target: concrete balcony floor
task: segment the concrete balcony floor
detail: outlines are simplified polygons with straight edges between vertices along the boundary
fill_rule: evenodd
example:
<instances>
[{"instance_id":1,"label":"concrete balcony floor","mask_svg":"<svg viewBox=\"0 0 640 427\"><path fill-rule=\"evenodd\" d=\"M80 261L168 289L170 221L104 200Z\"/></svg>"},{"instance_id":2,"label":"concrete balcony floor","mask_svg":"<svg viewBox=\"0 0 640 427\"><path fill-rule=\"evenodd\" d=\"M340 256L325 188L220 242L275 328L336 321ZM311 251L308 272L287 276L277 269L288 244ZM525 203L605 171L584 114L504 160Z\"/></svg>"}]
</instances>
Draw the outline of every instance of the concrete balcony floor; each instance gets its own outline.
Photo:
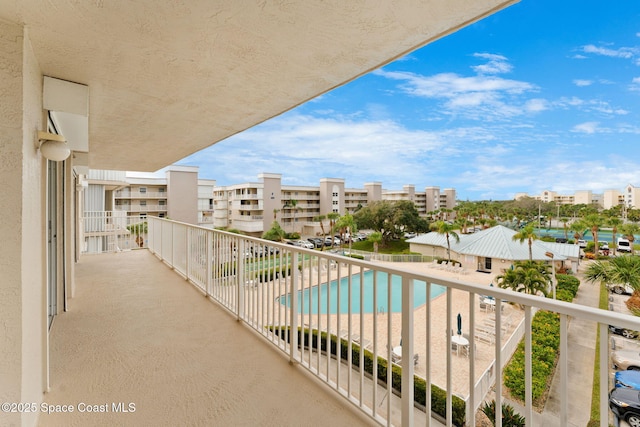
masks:
<instances>
[{"instance_id":1,"label":"concrete balcony floor","mask_svg":"<svg viewBox=\"0 0 640 427\"><path fill-rule=\"evenodd\" d=\"M224 310L210 301L146 250L83 257L76 267L76 296L69 301L68 311L56 317L50 336L50 391L43 396L47 405L73 405L74 413L40 414L40 426L79 426L102 425L139 426L211 425L246 426L255 425L270 426L331 425L335 426L376 425L347 402L317 382L303 368L288 364L287 358ZM135 405L135 412L115 412L118 407L131 410L130 403ZM87 407L106 412L79 412Z\"/></svg>"}]
</instances>

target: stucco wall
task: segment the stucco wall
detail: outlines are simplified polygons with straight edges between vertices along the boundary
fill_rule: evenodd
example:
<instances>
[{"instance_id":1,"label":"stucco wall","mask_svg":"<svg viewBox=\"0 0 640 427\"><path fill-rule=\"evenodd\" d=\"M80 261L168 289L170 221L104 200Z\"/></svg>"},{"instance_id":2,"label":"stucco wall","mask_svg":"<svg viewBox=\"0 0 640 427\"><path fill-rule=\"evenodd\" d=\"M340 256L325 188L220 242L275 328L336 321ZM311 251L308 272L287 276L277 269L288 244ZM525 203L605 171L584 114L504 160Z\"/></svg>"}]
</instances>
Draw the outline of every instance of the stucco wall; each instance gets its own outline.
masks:
<instances>
[{"instance_id":1,"label":"stucco wall","mask_svg":"<svg viewBox=\"0 0 640 427\"><path fill-rule=\"evenodd\" d=\"M38 65L27 37L23 37L22 26L0 21L0 91L2 98L0 105L0 179L3 184L3 192L0 201L0 233L3 237L3 243L0 247L0 331L0 402L38 402L42 401L43 381L44 339L43 260L41 160L34 147L35 132L40 125L41 115L41 77ZM31 413L25 414L0 412L0 425L35 425L38 414Z\"/></svg>"},{"instance_id":2,"label":"stucco wall","mask_svg":"<svg viewBox=\"0 0 640 427\"><path fill-rule=\"evenodd\" d=\"M167 214L170 219L196 225L198 224L198 196L197 192L198 190L197 179L198 175L197 171L170 170L166 172L167 182L168 209Z\"/></svg>"},{"instance_id":3,"label":"stucco wall","mask_svg":"<svg viewBox=\"0 0 640 427\"><path fill-rule=\"evenodd\" d=\"M45 384L44 376L45 372L47 321L46 306L45 245L46 237L44 231L44 183L42 178L45 162L39 152L34 147L36 131L44 128L42 122L42 76L29 39L25 30L23 57L23 128L22 221L21 273L22 277L22 328L23 332L22 353L22 385L21 402L40 402ZM34 425L38 414L24 413L22 417L22 425Z\"/></svg>"},{"instance_id":4,"label":"stucco wall","mask_svg":"<svg viewBox=\"0 0 640 427\"><path fill-rule=\"evenodd\" d=\"M2 98L0 105L0 179L3 183L3 193L0 199L0 233L3 237L3 243L0 247L0 323L0 379L0 402L20 401L21 382L22 332L21 312L22 298L22 279L21 275L22 255L20 250L22 237L21 199L22 177L22 62L22 28L0 21L0 91ZM0 425L19 424L19 415L0 412Z\"/></svg>"}]
</instances>

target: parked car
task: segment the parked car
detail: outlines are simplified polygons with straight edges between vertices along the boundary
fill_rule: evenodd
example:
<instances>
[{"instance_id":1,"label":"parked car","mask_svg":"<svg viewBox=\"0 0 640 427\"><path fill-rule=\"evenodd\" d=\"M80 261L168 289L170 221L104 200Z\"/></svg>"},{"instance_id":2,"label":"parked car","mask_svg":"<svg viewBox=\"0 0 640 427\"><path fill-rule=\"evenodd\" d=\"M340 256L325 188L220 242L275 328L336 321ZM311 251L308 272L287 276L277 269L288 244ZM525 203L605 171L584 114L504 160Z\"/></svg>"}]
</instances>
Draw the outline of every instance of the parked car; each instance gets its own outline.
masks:
<instances>
[{"instance_id":1,"label":"parked car","mask_svg":"<svg viewBox=\"0 0 640 427\"><path fill-rule=\"evenodd\" d=\"M635 331L624 328L618 327L611 325L609 325L609 329L612 333L620 335L626 338L637 338L638 336L638 331Z\"/></svg>"},{"instance_id":2,"label":"parked car","mask_svg":"<svg viewBox=\"0 0 640 427\"><path fill-rule=\"evenodd\" d=\"M627 284L608 284L607 286L610 291L612 292L620 295L625 294L633 294L634 290L632 287Z\"/></svg>"},{"instance_id":3,"label":"parked car","mask_svg":"<svg viewBox=\"0 0 640 427\"><path fill-rule=\"evenodd\" d=\"M640 426L640 392L634 389L621 387L618 387L611 390L609 397L609 406L612 411L619 419L623 419L632 426Z\"/></svg>"},{"instance_id":4,"label":"parked car","mask_svg":"<svg viewBox=\"0 0 640 427\"><path fill-rule=\"evenodd\" d=\"M614 383L615 387L621 387L634 389L640 391L640 371L627 370L616 372L614 376Z\"/></svg>"},{"instance_id":5,"label":"parked car","mask_svg":"<svg viewBox=\"0 0 640 427\"><path fill-rule=\"evenodd\" d=\"M323 245L324 244L323 239L319 238L308 238L307 240L312 243L315 247L316 248L321 248Z\"/></svg>"},{"instance_id":6,"label":"parked car","mask_svg":"<svg viewBox=\"0 0 640 427\"><path fill-rule=\"evenodd\" d=\"M622 370L635 370L640 371L640 353L636 350L616 350L612 352L611 358L613 366L617 369Z\"/></svg>"},{"instance_id":7,"label":"parked car","mask_svg":"<svg viewBox=\"0 0 640 427\"><path fill-rule=\"evenodd\" d=\"M298 246L309 249L313 249L315 248L315 244L308 241L301 240L296 242Z\"/></svg>"},{"instance_id":8,"label":"parked car","mask_svg":"<svg viewBox=\"0 0 640 427\"><path fill-rule=\"evenodd\" d=\"M617 251L620 252L626 252L630 253L632 252L632 248L631 244L628 239L622 237L617 239Z\"/></svg>"},{"instance_id":9,"label":"parked car","mask_svg":"<svg viewBox=\"0 0 640 427\"><path fill-rule=\"evenodd\" d=\"M558 243L567 243L569 239L561 237L563 238L555 238L555 242Z\"/></svg>"},{"instance_id":10,"label":"parked car","mask_svg":"<svg viewBox=\"0 0 640 427\"><path fill-rule=\"evenodd\" d=\"M586 248L586 241L581 239L577 241L579 246L579 248L583 249Z\"/></svg>"}]
</instances>

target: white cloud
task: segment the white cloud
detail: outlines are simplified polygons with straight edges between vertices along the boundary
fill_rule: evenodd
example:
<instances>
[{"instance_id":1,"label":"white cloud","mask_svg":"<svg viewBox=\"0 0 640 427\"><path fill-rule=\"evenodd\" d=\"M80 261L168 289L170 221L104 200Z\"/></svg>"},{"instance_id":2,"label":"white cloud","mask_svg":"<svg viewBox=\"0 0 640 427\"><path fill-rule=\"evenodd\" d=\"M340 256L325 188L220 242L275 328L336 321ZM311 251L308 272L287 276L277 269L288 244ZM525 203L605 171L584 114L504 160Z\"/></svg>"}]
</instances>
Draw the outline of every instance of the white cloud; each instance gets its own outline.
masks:
<instances>
[{"instance_id":1,"label":"white cloud","mask_svg":"<svg viewBox=\"0 0 640 427\"><path fill-rule=\"evenodd\" d=\"M592 134L598 131L598 127L599 123L597 122L585 122L574 126L573 131L575 132L579 132L583 133Z\"/></svg>"},{"instance_id":2,"label":"white cloud","mask_svg":"<svg viewBox=\"0 0 640 427\"><path fill-rule=\"evenodd\" d=\"M589 86L593 84L593 81L589 80L576 79L572 81L576 86L581 87Z\"/></svg>"},{"instance_id":3,"label":"white cloud","mask_svg":"<svg viewBox=\"0 0 640 427\"><path fill-rule=\"evenodd\" d=\"M508 63L507 58L501 55L492 54L486 53L476 53L472 56L476 57L489 60L486 64L479 65L471 67L475 72L482 75L487 74L494 74L507 73L512 71L512 65Z\"/></svg>"},{"instance_id":4,"label":"white cloud","mask_svg":"<svg viewBox=\"0 0 640 427\"><path fill-rule=\"evenodd\" d=\"M611 49L602 47L598 47L594 45L590 44L590 45L583 46L583 51L586 53L590 53L603 56L618 58L630 59L637 53L637 49L633 48L627 48L625 47L617 49Z\"/></svg>"}]
</instances>

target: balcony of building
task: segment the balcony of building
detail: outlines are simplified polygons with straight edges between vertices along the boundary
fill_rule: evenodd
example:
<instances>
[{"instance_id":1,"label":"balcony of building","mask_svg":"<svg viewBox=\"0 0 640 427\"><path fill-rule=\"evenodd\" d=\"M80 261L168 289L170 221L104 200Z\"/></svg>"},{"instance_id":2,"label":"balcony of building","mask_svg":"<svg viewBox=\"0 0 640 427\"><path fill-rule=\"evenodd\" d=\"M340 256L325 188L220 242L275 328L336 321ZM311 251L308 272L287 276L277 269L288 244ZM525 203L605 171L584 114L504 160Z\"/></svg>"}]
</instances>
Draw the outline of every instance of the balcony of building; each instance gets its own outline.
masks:
<instances>
[{"instance_id":1,"label":"balcony of building","mask_svg":"<svg viewBox=\"0 0 640 427\"><path fill-rule=\"evenodd\" d=\"M75 412L40 414L40 426L83 425L230 425L366 425L372 423L353 406L312 379L303 368L287 363L287 355L258 336L228 311L213 303L200 292L145 249L98 255L84 255L76 267L76 296L70 300L67 312L57 317L51 333L51 390L45 396L46 405L75 405ZM87 409L103 410L90 413Z\"/></svg>"},{"instance_id":2,"label":"balcony of building","mask_svg":"<svg viewBox=\"0 0 640 427\"><path fill-rule=\"evenodd\" d=\"M159 403L167 410L167 395L175 398L180 416L187 416L189 409L212 400L207 413L198 412L192 422L206 422L210 413L241 414L249 424L269 412L276 416L294 404L283 398L279 407L267 399L272 411L262 407L264 400L257 399L253 410L243 414L245 402L215 403L229 393L232 399L256 399L246 393L248 377L239 379L237 388L225 373L230 370L240 377L245 372L260 376L260 384L271 379L255 367L259 360L278 373L271 390L301 378L313 384L322 383L344 399L339 418L354 404L369 420L390 425L424 425L427 418L435 417L449 425L475 425L476 410L485 399L507 400L500 372L523 337L526 363L522 374L527 396L519 411L528 418L528 425L584 425L589 418L584 403L590 401L596 331L606 338L609 323L638 331L640 322L634 317L477 284L471 279L486 274L437 269L424 263L411 265L371 263L324 252L319 252L150 217L145 243L155 257L143 250L83 259L77 269L78 297L71 301L71 313L60 317L53 334L69 334L54 356L53 390L46 402L62 402L103 385L109 393L97 395L119 402L136 403L136 408L157 408L130 384L140 379L141 387L164 391ZM559 313L559 356L548 406L554 408L541 414L533 409L531 383L533 364L531 356L532 317L539 309ZM610 387L609 346L600 345L600 409L607 426L607 394ZM114 327L108 327L106 318L90 322L74 316L74 305L88 317L95 309L113 315ZM183 314L179 302L188 295L207 296L201 299L216 314L195 314L200 308L189 300ZM279 354L295 365L292 380L274 364L287 362L266 356L261 351ZM231 325L213 318L221 314L240 321ZM447 396L443 407L434 405L434 395ZM99 307L83 306L83 298L95 298ZM82 348L100 348L99 354L83 354ZM320 405L333 405L331 396L322 397ZM124 385L110 385L111 376ZM598 286L583 284L589 293ZM56 391L56 374L63 385ZM134 313L123 314L121 304ZM304 377L298 370L307 372L314 380ZM412 392L399 394L398 387ZM255 341L245 342L245 333ZM87 384L77 389L69 384ZM138 305L136 298L149 299ZM431 399L423 390L432 390ZM278 419L274 424L288 424Z\"/></svg>"}]
</instances>

